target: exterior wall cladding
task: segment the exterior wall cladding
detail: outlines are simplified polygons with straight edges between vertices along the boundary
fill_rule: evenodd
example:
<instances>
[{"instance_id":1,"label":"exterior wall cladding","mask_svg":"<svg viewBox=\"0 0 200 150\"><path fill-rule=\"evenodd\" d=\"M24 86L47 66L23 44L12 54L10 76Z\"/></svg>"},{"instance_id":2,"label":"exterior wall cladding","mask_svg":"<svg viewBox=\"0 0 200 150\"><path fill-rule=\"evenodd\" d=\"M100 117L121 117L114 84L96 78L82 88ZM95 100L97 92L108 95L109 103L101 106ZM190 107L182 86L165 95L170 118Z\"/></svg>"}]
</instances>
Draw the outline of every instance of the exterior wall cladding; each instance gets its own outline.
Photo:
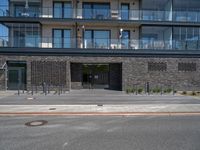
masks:
<instances>
[{"instance_id":1,"label":"exterior wall cladding","mask_svg":"<svg viewBox=\"0 0 200 150\"><path fill-rule=\"evenodd\" d=\"M61 82L65 86L67 90L74 89L82 89L81 83L77 82L71 81L71 75L75 76L79 76L79 77L75 77L80 79L80 69L80 65L75 67L77 71L72 74L69 72L71 71L70 66L71 63L111 63L113 64L118 63L122 63L122 90L124 90L128 87L130 87L136 84L140 86L144 86L147 81L153 86L174 86L178 90L198 90L200 87L200 68L199 70L200 64L200 59L198 58L146 58L138 57L134 58L128 57L82 57L74 56L76 57L60 56L2 56L0 57L3 62L14 60L27 61L27 88L30 89L31 87L31 82L33 82L33 79L31 79L32 70L31 63L36 61L41 62L58 62L64 63L65 66L61 72L65 72ZM178 63L187 63L189 62L196 63L196 72L184 71L178 71ZM148 62L161 63L166 63L167 69L163 71L148 71ZM3 72L1 72L0 82L1 84L1 89L5 89L5 77ZM42 74L47 75L51 72L43 72L40 69L41 73L38 78L43 78ZM59 78L57 73L55 75L55 81ZM48 63L46 64L45 68L48 67ZM118 77L110 75L116 78Z\"/></svg>"},{"instance_id":2,"label":"exterior wall cladding","mask_svg":"<svg viewBox=\"0 0 200 150\"><path fill-rule=\"evenodd\" d=\"M26 83L24 83L29 91L33 85L41 86L43 82L55 85L63 85L67 90L83 88L82 84L83 80L83 71L82 64L109 64L109 83L110 89L125 90L130 87L136 86L140 86L144 87L147 81L151 87L161 86L164 87L172 87L176 90L200 90L200 12L199 14L200 1L194 0L179 0L83 0L34 0L29 2L29 7L22 10L22 6L27 6L27 2L20 0L9 0L9 7L0 9L5 13L0 13L0 31L3 25L3 32L0 32L0 72L0 89L5 90L9 79L13 74L9 75L3 68L4 64L11 62L26 62ZM94 8L101 8L97 10L89 10Z\"/></svg>"}]
</instances>

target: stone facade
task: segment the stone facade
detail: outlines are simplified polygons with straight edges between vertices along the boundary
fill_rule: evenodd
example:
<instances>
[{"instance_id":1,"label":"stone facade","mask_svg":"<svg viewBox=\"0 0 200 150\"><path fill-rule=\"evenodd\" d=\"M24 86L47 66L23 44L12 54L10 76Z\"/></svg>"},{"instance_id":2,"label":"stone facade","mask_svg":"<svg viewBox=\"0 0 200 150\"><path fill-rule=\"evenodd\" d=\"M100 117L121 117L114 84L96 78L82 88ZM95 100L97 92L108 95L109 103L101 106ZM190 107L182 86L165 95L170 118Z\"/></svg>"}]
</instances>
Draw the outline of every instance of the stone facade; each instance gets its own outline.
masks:
<instances>
[{"instance_id":1,"label":"stone facade","mask_svg":"<svg viewBox=\"0 0 200 150\"><path fill-rule=\"evenodd\" d=\"M110 68L110 81L113 82L109 84L114 87L116 82L121 82L122 86L122 90L124 90L128 87L131 87L137 84L137 85L144 86L146 82L149 82L150 86L173 86L177 90L200 90L200 58L173 58L139 57L90 57L68 56L0 56L1 62L11 61L15 60L27 62L27 88L30 89L32 84L35 82L33 77L35 72L33 73L34 70L32 66L33 62L39 62L45 64L43 72L44 73L53 75L51 79L52 83L60 77L60 81L68 90L76 88L77 89L82 89L81 76L81 67L80 63L109 63L111 67ZM150 71L148 68L148 63L166 63L168 69L160 71ZM196 64L196 69L192 71L178 71L178 63L191 63ZM5 90L5 73L2 71L0 75L0 88ZM55 61L54 68L49 68ZM119 70L120 68L121 70L121 75L118 74ZM49 73L51 69L52 73ZM78 78L78 81L74 80ZM121 63L121 68L119 66ZM60 76L58 75L60 71Z\"/></svg>"}]
</instances>

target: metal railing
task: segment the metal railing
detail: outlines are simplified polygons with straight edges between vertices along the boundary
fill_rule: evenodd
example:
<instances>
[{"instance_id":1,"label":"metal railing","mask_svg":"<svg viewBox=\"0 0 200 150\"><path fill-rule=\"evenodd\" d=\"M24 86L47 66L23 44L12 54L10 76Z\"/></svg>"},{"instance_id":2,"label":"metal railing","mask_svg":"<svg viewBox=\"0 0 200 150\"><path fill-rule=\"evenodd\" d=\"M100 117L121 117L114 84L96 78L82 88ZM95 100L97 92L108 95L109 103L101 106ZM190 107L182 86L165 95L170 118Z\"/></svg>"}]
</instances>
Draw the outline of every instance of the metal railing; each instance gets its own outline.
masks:
<instances>
[{"instance_id":1,"label":"metal railing","mask_svg":"<svg viewBox=\"0 0 200 150\"><path fill-rule=\"evenodd\" d=\"M109 9L82 9L68 8L60 9L62 8L44 7L31 7L27 8L19 7L18 8L9 6L4 6L0 5L0 16L3 17L24 17L45 18L57 18L64 19L68 18L89 19L97 19L104 20L102 19L108 20L106 19L119 20L131 20L152 21L168 21L189 22L200 22L200 12L198 11L187 10L187 11L183 10L177 11L172 11L150 10L131 10Z\"/></svg>"},{"instance_id":2,"label":"metal railing","mask_svg":"<svg viewBox=\"0 0 200 150\"><path fill-rule=\"evenodd\" d=\"M130 49L135 50L139 49L154 50L200 50L200 40L187 40L183 41L177 40L166 41L162 40L149 40L151 41L143 40L139 40L117 39L107 39L99 38L91 39L69 38L48 38L42 37L44 38L36 37L14 37L0 36L0 47L12 47L21 48L25 47L42 48L70 48L91 49Z\"/></svg>"}]
</instances>

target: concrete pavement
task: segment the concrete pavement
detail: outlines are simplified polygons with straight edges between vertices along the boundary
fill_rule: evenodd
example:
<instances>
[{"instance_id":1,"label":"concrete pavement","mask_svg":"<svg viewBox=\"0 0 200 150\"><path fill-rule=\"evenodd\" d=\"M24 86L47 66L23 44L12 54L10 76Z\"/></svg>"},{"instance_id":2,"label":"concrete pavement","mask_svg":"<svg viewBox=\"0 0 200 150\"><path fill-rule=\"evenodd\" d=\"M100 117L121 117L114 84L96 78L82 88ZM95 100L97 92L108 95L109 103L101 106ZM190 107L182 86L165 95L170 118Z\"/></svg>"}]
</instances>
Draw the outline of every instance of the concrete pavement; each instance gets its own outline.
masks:
<instances>
[{"instance_id":1,"label":"concrete pavement","mask_svg":"<svg viewBox=\"0 0 200 150\"><path fill-rule=\"evenodd\" d=\"M154 105L105 105L101 106L95 105L0 105L0 115L71 115L103 115L132 115L153 114L160 114L169 115L174 113L175 114L196 114L200 115L200 104L172 104L174 105L168 104L161 104L157 105L153 104Z\"/></svg>"},{"instance_id":2,"label":"concrete pavement","mask_svg":"<svg viewBox=\"0 0 200 150\"><path fill-rule=\"evenodd\" d=\"M53 94L46 95L39 93L33 95L27 94L22 94L19 96L15 93L9 92L4 94L0 93L0 115L74 115L135 115L162 114L166 115L177 114L200 114L200 99L189 96L175 95L145 95L140 95L126 94L122 92L117 91L95 90L81 90L77 91L73 91L68 93L62 94L60 96Z\"/></svg>"}]
</instances>

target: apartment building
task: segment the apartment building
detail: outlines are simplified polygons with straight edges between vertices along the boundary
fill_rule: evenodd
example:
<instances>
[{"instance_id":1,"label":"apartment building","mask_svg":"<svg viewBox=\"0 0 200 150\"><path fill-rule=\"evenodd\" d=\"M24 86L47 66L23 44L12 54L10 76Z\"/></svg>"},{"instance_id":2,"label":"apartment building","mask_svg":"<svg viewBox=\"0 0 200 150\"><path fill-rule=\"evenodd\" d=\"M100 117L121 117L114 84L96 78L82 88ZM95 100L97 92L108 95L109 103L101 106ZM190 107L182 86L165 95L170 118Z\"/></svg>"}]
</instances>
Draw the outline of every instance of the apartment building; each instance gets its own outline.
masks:
<instances>
[{"instance_id":1,"label":"apartment building","mask_svg":"<svg viewBox=\"0 0 200 150\"><path fill-rule=\"evenodd\" d=\"M118 90L124 90L135 85L142 86L148 83L153 86L173 87L177 90L198 90L200 87L200 31L200 0L5 0L1 0L0 13L0 83L0 89L4 90L29 89L33 86L40 86L44 84L52 86L62 86L69 90L72 89L95 88Z\"/></svg>"}]
</instances>

